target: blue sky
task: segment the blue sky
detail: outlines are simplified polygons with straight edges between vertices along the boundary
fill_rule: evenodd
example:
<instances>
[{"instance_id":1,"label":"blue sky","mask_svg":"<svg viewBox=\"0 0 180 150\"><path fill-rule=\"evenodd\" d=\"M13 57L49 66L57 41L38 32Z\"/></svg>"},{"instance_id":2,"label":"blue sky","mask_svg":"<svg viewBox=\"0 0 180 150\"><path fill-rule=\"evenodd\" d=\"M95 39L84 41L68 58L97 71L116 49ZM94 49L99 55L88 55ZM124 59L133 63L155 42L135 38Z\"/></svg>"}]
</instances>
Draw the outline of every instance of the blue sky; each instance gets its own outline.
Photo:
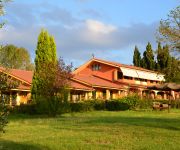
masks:
<instances>
[{"instance_id":1,"label":"blue sky","mask_svg":"<svg viewBox=\"0 0 180 150\"><path fill-rule=\"evenodd\" d=\"M6 14L3 19L7 21L6 25L0 32L0 44L14 44L18 46L25 47L30 52L33 61L34 57L38 35L42 27L46 29L55 37L57 48L58 56L62 56L67 63L73 62L73 65L76 67L83 63L92 57L92 54L99 58L115 61L127 64L132 64L132 59L134 46L137 45L142 53L143 52L148 41L152 43L154 49L156 49L156 42L155 35L160 19L166 19L168 12L180 4L180 0L105 0L32 0L31 1L25 0L15 0L5 6Z\"/></svg>"}]
</instances>

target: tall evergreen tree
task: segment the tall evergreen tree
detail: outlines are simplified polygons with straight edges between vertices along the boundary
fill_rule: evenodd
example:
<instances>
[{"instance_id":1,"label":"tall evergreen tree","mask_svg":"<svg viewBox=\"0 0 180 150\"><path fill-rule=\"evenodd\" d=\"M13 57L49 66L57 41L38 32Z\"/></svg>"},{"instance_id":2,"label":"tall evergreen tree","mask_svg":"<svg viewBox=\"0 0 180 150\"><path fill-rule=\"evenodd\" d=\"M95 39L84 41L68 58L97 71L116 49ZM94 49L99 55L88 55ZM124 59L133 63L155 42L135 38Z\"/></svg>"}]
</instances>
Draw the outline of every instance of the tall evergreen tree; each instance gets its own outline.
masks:
<instances>
[{"instance_id":1,"label":"tall evergreen tree","mask_svg":"<svg viewBox=\"0 0 180 150\"><path fill-rule=\"evenodd\" d=\"M134 66L140 67L141 65L141 55L139 51L137 46L135 46L133 58L133 62Z\"/></svg>"},{"instance_id":2,"label":"tall evergreen tree","mask_svg":"<svg viewBox=\"0 0 180 150\"><path fill-rule=\"evenodd\" d=\"M170 57L169 51L169 47L167 45L162 48L160 43L158 43L157 56L157 63L159 67L158 70L162 70L162 71L166 68L167 68L169 62L168 59L170 59L171 55Z\"/></svg>"},{"instance_id":3,"label":"tall evergreen tree","mask_svg":"<svg viewBox=\"0 0 180 150\"><path fill-rule=\"evenodd\" d=\"M150 45L149 41L146 47L146 51L144 51L143 56L142 62L141 65L142 67L147 69L154 70L155 69L155 65L154 56L151 44Z\"/></svg>"},{"instance_id":4,"label":"tall evergreen tree","mask_svg":"<svg viewBox=\"0 0 180 150\"><path fill-rule=\"evenodd\" d=\"M52 57L53 62L54 61L57 60L56 47L55 41L53 36L50 36L50 46L52 53L51 51Z\"/></svg>"},{"instance_id":5,"label":"tall evergreen tree","mask_svg":"<svg viewBox=\"0 0 180 150\"><path fill-rule=\"evenodd\" d=\"M43 78L41 78L42 70L42 68L50 63L55 62L57 61L56 54L56 47L55 43L53 39L54 38L50 36L47 31L44 30L43 29L39 35L37 45L35 61L35 69L32 83L32 87L31 91L32 95L32 98L35 99L36 95L40 94L41 92L42 87L45 82Z\"/></svg>"},{"instance_id":6,"label":"tall evergreen tree","mask_svg":"<svg viewBox=\"0 0 180 150\"><path fill-rule=\"evenodd\" d=\"M180 83L180 70L179 65L180 67L180 61L173 57L169 57L167 63L167 67L165 68L163 73L165 74L166 81L169 82L173 82Z\"/></svg>"}]
</instances>

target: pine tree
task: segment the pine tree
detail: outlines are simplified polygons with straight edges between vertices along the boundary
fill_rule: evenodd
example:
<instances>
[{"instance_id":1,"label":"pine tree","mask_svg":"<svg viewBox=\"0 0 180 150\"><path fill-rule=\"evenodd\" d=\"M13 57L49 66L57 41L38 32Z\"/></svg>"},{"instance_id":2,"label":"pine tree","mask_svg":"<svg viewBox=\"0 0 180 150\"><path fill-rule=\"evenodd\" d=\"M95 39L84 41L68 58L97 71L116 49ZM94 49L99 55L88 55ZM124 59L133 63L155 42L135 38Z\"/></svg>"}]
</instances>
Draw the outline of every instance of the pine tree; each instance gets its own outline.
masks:
<instances>
[{"instance_id":1,"label":"pine tree","mask_svg":"<svg viewBox=\"0 0 180 150\"><path fill-rule=\"evenodd\" d=\"M56 46L53 37L50 36L47 31L44 30L43 29L39 35L37 45L35 61L35 69L33 77L31 93L32 93L32 98L35 99L36 99L36 95L40 94L41 92L42 87L45 82L43 78L41 78L42 70L43 67L47 65L46 64L48 65L48 63L56 62L57 61L56 50Z\"/></svg>"},{"instance_id":2,"label":"pine tree","mask_svg":"<svg viewBox=\"0 0 180 150\"><path fill-rule=\"evenodd\" d=\"M140 67L141 65L141 55L139 51L137 46L135 46L133 58L133 62L134 66Z\"/></svg>"},{"instance_id":3,"label":"pine tree","mask_svg":"<svg viewBox=\"0 0 180 150\"><path fill-rule=\"evenodd\" d=\"M146 47L146 51L144 51L143 56L142 62L141 65L142 67L147 69L154 70L155 69L155 65L154 56L151 44L150 45L149 41Z\"/></svg>"}]
</instances>

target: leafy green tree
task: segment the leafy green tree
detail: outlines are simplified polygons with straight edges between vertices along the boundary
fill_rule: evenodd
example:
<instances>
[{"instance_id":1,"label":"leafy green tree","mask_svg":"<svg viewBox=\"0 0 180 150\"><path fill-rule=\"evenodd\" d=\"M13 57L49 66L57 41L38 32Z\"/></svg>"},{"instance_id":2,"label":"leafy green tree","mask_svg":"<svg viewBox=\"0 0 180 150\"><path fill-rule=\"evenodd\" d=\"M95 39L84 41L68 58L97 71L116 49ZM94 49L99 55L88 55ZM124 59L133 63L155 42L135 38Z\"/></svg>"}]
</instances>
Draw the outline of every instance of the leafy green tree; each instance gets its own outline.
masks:
<instances>
[{"instance_id":1,"label":"leafy green tree","mask_svg":"<svg viewBox=\"0 0 180 150\"><path fill-rule=\"evenodd\" d=\"M1 72L0 73L0 93L1 97L0 102L0 132L4 132L4 127L5 127L7 123L7 119L8 111L6 104L6 96L1 92L4 91L9 91L14 88L17 88L19 86L20 82L12 78L8 75L9 73L9 69L5 69Z\"/></svg>"},{"instance_id":2,"label":"leafy green tree","mask_svg":"<svg viewBox=\"0 0 180 150\"><path fill-rule=\"evenodd\" d=\"M7 123L7 109L4 102L2 98L2 97L1 95L0 104L0 133L3 132L4 132L4 127ZM0 92L3 90L1 89L8 86L7 83L8 82L3 82L7 80L7 78L3 78L1 75L3 74L1 72L0 77L1 82L0 87ZM4 11L3 9L4 3L8 1L9 0L0 0L0 16L4 15ZM0 22L0 29L3 27L4 23L2 22ZM0 49L2 48L0 45ZM4 83L6 84L3 84Z\"/></svg>"},{"instance_id":3,"label":"leafy green tree","mask_svg":"<svg viewBox=\"0 0 180 150\"><path fill-rule=\"evenodd\" d=\"M68 95L67 88L69 84L69 80L71 76L71 66L66 66L63 60L59 59L57 62L56 45L53 37L49 35L47 31L44 30L43 29L39 35L36 52L35 65L35 69L33 78L33 82L31 91L33 100L35 100L36 103L39 109L43 111L39 113L50 113L48 114L52 116L56 116L57 112L59 112L59 108L61 107L61 104L67 102Z\"/></svg>"},{"instance_id":4,"label":"leafy green tree","mask_svg":"<svg viewBox=\"0 0 180 150\"><path fill-rule=\"evenodd\" d=\"M41 90L42 88L43 90L43 83L47 80L43 81L45 80L40 76L40 72L41 72L44 65L54 62L55 63L57 62L56 53L56 48L55 43L53 39L54 38L50 36L47 31L43 30L41 30L41 31L38 38L36 53L35 62L35 69L33 77L31 93L32 93L32 97L35 101L36 100L36 96L40 94Z\"/></svg>"},{"instance_id":5,"label":"leafy green tree","mask_svg":"<svg viewBox=\"0 0 180 150\"><path fill-rule=\"evenodd\" d=\"M158 31L158 37L157 35L158 40L164 42L169 45L170 45L172 50L179 52L180 52L180 6L177 6L174 10L170 11L170 12L167 19L163 20L160 21L160 25Z\"/></svg>"},{"instance_id":6,"label":"leafy green tree","mask_svg":"<svg viewBox=\"0 0 180 150\"><path fill-rule=\"evenodd\" d=\"M5 45L7 46L3 46L0 50L0 64L5 67L10 68L16 69L29 70L33 70L33 63L32 65L31 60L29 52L24 48L20 47L20 48L13 45Z\"/></svg>"},{"instance_id":7,"label":"leafy green tree","mask_svg":"<svg viewBox=\"0 0 180 150\"><path fill-rule=\"evenodd\" d=\"M151 44L150 45L149 41L146 47L146 51L144 51L143 56L141 63L141 65L142 67L147 69L154 70L155 69L155 65L154 56Z\"/></svg>"},{"instance_id":8,"label":"leafy green tree","mask_svg":"<svg viewBox=\"0 0 180 150\"><path fill-rule=\"evenodd\" d=\"M139 51L137 46L135 46L133 58L133 62L134 66L140 67L141 65L141 55Z\"/></svg>"},{"instance_id":9,"label":"leafy green tree","mask_svg":"<svg viewBox=\"0 0 180 150\"><path fill-rule=\"evenodd\" d=\"M68 103L68 95L69 89L68 91L69 83L69 79L70 79L72 75L71 74L72 66L70 65L66 65L63 60L64 59L59 59L55 65L54 62L52 62L46 63L41 66L43 66L39 73L40 76L42 80L42 86L40 92L38 96L37 105L51 116L55 117L59 112L59 115L62 111L62 106L66 106Z\"/></svg>"}]
</instances>

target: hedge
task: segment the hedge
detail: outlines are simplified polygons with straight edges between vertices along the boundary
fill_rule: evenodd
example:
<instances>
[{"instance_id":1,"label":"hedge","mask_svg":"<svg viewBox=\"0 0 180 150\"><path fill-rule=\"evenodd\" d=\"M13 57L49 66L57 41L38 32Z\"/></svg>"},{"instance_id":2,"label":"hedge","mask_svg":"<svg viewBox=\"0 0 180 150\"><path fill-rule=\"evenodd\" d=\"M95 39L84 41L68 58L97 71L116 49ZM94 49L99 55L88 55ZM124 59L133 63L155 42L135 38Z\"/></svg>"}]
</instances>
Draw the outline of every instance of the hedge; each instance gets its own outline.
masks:
<instances>
[{"instance_id":1,"label":"hedge","mask_svg":"<svg viewBox=\"0 0 180 150\"><path fill-rule=\"evenodd\" d=\"M58 112L58 114L60 114L70 112L82 112L96 110L119 111L128 110L128 109L132 110L139 109L152 109L153 102L167 103L168 105L169 101L167 100L160 100L144 99L140 99L139 96L135 95L131 95L131 96L124 97L120 99L114 100L98 100L82 101L75 103L62 103ZM48 116L48 111L46 108L46 103L42 103L41 105L39 104L24 104L19 106L15 106L12 110L11 108L11 112L16 113L31 114L29 115L38 114L47 114ZM180 108L180 101L171 101L171 108Z\"/></svg>"}]
</instances>

